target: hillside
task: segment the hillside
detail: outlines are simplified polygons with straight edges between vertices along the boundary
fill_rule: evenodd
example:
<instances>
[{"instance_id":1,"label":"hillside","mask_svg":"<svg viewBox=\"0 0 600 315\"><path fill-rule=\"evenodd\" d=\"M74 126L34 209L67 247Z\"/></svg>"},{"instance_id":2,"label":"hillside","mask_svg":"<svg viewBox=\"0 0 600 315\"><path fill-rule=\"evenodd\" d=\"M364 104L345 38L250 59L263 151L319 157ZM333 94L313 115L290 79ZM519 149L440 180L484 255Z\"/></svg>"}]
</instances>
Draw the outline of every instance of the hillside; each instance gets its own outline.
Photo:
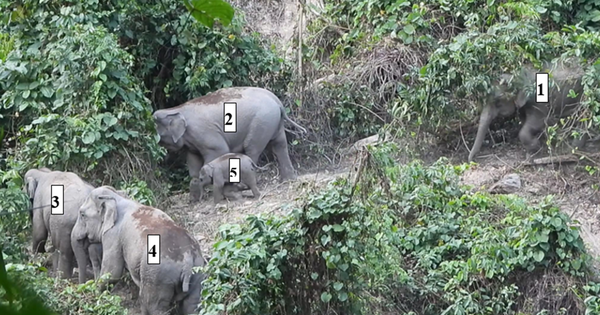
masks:
<instances>
[{"instance_id":1,"label":"hillside","mask_svg":"<svg viewBox=\"0 0 600 315\"><path fill-rule=\"evenodd\" d=\"M103 291L99 282L55 279L50 253L33 253L31 246L33 217L24 175L29 169L45 167L73 172L95 187L110 185L128 194L129 199L163 210L199 242L206 261L200 315L243 314L379 314L383 315L498 314L600 314L600 133L600 4L592 0L563 1L369 0L274 0L230 1L236 13L230 25L199 23L180 0L98 2L91 0L63 3L27 1L23 4L0 1L2 25L0 29L0 266L0 311L43 314L38 304L60 314L142 314L137 288L128 272L111 290ZM153 113L232 85L268 88L281 100L290 118L309 131L300 135L285 123L289 154L298 177L295 181L280 183L280 169L270 146L260 155L259 198L246 191L215 206L211 190L198 204L189 202L190 179L184 151L166 152ZM538 85L527 78L540 71L550 71L548 86L553 112L532 99ZM531 147L538 141L542 148L536 159L527 159ZM583 136L590 138L583 148L570 139ZM570 101L577 105L574 112L561 116ZM474 152L474 163L468 164L470 152Z\"/></svg>"}]
</instances>

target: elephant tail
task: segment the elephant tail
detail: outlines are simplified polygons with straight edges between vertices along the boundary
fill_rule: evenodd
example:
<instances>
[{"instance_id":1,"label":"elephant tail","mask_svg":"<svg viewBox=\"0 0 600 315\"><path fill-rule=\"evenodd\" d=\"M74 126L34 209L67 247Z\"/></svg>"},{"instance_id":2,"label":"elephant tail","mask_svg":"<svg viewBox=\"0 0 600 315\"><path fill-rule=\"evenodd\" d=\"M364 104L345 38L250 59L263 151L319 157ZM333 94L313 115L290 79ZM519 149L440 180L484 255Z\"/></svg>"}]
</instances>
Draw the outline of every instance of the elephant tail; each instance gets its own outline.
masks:
<instances>
[{"instance_id":1,"label":"elephant tail","mask_svg":"<svg viewBox=\"0 0 600 315\"><path fill-rule=\"evenodd\" d=\"M305 134L309 132L303 127L289 118L287 115L283 106L280 106L280 109L283 120L287 121L293 125L293 126L301 131L301 133Z\"/></svg>"},{"instance_id":2,"label":"elephant tail","mask_svg":"<svg viewBox=\"0 0 600 315\"><path fill-rule=\"evenodd\" d=\"M190 268L184 271L182 278L183 281L182 286L182 290L183 292L187 292L189 291L190 281L192 274L192 269Z\"/></svg>"}]
</instances>

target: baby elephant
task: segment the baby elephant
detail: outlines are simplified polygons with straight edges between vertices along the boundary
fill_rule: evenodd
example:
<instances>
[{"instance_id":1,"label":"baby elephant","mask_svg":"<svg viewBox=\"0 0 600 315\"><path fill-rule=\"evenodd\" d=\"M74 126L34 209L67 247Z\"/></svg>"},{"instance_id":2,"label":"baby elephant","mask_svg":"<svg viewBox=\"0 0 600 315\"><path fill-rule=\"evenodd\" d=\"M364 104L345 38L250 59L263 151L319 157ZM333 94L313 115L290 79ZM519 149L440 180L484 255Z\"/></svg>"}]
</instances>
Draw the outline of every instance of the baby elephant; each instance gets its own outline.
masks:
<instances>
[{"instance_id":1,"label":"baby elephant","mask_svg":"<svg viewBox=\"0 0 600 315\"><path fill-rule=\"evenodd\" d=\"M202 167L199 174L199 182L200 196L202 196L205 185L213 184L214 203L217 203L223 200L223 189L226 184L230 183L230 178L235 176L238 172L240 176L240 183L243 183L251 189L254 197L260 196L260 192L257 187L255 170L259 169L249 156L237 153L228 153L219 157ZM236 159L240 159L240 171L233 167L230 171L230 159Z\"/></svg>"}]
</instances>

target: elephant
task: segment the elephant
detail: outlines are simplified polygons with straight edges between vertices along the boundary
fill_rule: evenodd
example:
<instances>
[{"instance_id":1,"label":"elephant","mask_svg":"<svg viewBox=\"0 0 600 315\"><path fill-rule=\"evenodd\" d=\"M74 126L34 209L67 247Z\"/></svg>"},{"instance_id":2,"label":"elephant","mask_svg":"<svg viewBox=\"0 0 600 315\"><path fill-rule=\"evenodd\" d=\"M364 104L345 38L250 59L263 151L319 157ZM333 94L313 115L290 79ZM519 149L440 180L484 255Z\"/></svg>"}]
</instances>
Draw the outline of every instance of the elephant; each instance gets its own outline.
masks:
<instances>
[{"instance_id":1,"label":"elephant","mask_svg":"<svg viewBox=\"0 0 600 315\"><path fill-rule=\"evenodd\" d=\"M258 168L251 158L246 155L238 153L229 153L221 156L202 167L199 173L198 182L199 180L200 193L202 196L205 185L213 184L213 188L214 202L217 203L223 200L223 191L225 184L234 184L230 182L230 172L229 163L230 159L235 158L240 159L240 169L238 170L240 177L240 183L242 183L251 189L255 198L260 196L260 192L257 187L256 175L255 172Z\"/></svg>"},{"instance_id":2,"label":"elephant","mask_svg":"<svg viewBox=\"0 0 600 315\"><path fill-rule=\"evenodd\" d=\"M199 304L203 278L203 274L194 274L192 268L205 265L198 242L184 229L180 227L165 213L158 209L141 204L123 196L110 186L102 186L91 191L79 210L80 216L85 228L85 236L93 243L101 241L103 252L100 275L110 274L109 284L120 280L124 269L128 270L134 282L138 286L140 302L143 315L167 314L173 302L186 314L194 314ZM148 264L148 257L154 249L147 249L147 238L149 234L160 234L159 264Z\"/></svg>"},{"instance_id":3,"label":"elephant","mask_svg":"<svg viewBox=\"0 0 600 315\"><path fill-rule=\"evenodd\" d=\"M294 180L296 176L288 152L288 148L283 121L287 121L303 133L307 133L306 129L290 119L285 112L282 102L271 92L263 88L247 87L231 87L221 89L198 98L193 99L183 104L173 108L157 110L152 114L157 126L157 131L160 137L159 144L171 152L176 152L185 149L189 174L192 179L190 183L190 201L198 201L200 197L198 183L199 172L203 165L210 162L226 153L243 153L247 155L257 164L261 153L270 144L279 163L282 181ZM237 102L237 133L224 133L224 102Z\"/></svg>"},{"instance_id":4,"label":"elephant","mask_svg":"<svg viewBox=\"0 0 600 315\"><path fill-rule=\"evenodd\" d=\"M73 250L74 251L78 266L89 264L91 264L93 271L93 278L97 280L99 278L102 258L102 243L91 243L87 236L85 222L79 214L76 223L71 234L71 242ZM79 283L85 283L89 278L83 270L80 270L79 275ZM130 198L126 192L122 190L118 190L117 193L125 198Z\"/></svg>"},{"instance_id":5,"label":"elephant","mask_svg":"<svg viewBox=\"0 0 600 315\"><path fill-rule=\"evenodd\" d=\"M501 75L501 80L497 82L488 97L481 114L476 138L468 158L470 163L479 152L484 139L493 120L499 116L508 117L514 114L518 110L522 125L518 135L521 142L526 147L528 159L540 151L539 135L545 130L546 126L554 124L556 119L566 117L575 113L578 109L583 90L581 82L583 71L579 65L570 65L562 62L552 69L552 63L545 63L544 68L548 70L550 80L548 103L536 103L535 92L527 93L531 90L536 89L536 70L531 66L526 66L516 77L506 74ZM507 83L514 79L517 91L511 95ZM570 89L578 94L573 98L569 97ZM582 147L585 143L585 139L581 139L576 145Z\"/></svg>"},{"instance_id":6,"label":"elephant","mask_svg":"<svg viewBox=\"0 0 600 315\"><path fill-rule=\"evenodd\" d=\"M53 250L52 254L53 266L61 278L71 278L75 264L74 252L71 241L71 233L76 222L80 207L88 193L92 191L93 187L83 180L77 174L70 172L53 171L46 168L28 170L24 176L25 184L25 189L32 203L30 214L33 224L33 239L32 246L33 252L44 253L46 241L50 233ZM50 206L51 198L51 185L64 185L64 215L52 215ZM89 256L82 254L81 261L77 261L80 274L85 274ZM97 246L91 249L96 250Z\"/></svg>"}]
</instances>

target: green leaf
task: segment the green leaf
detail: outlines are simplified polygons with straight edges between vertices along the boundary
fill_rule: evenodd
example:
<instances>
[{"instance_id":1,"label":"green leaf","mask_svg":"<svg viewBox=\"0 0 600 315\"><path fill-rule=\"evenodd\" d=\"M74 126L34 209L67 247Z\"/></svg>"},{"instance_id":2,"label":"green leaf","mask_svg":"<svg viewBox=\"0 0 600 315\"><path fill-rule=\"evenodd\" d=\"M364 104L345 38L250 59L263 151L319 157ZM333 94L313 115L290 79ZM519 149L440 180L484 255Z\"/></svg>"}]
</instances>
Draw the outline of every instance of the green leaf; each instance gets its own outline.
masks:
<instances>
[{"instance_id":1,"label":"green leaf","mask_svg":"<svg viewBox=\"0 0 600 315\"><path fill-rule=\"evenodd\" d=\"M336 223L333 227L334 231L336 232L340 232L344 230L344 226L337 224Z\"/></svg>"},{"instance_id":2,"label":"green leaf","mask_svg":"<svg viewBox=\"0 0 600 315\"><path fill-rule=\"evenodd\" d=\"M337 291L341 290L343 287L343 283L337 282L336 281L333 285L334 289Z\"/></svg>"},{"instance_id":3,"label":"green leaf","mask_svg":"<svg viewBox=\"0 0 600 315\"><path fill-rule=\"evenodd\" d=\"M342 302L346 301L348 298L348 294L345 292L339 292L338 295L338 300Z\"/></svg>"},{"instance_id":4,"label":"green leaf","mask_svg":"<svg viewBox=\"0 0 600 315\"><path fill-rule=\"evenodd\" d=\"M30 83L19 83L16 87L17 90L28 90L30 85Z\"/></svg>"},{"instance_id":5,"label":"green leaf","mask_svg":"<svg viewBox=\"0 0 600 315\"><path fill-rule=\"evenodd\" d=\"M115 125L118 121L118 119L116 117L107 115L103 117L103 119L104 123L109 127Z\"/></svg>"},{"instance_id":6,"label":"green leaf","mask_svg":"<svg viewBox=\"0 0 600 315\"><path fill-rule=\"evenodd\" d=\"M82 138L82 142L85 144L90 144L94 142L95 140L95 136L93 132L86 132L88 131L84 132Z\"/></svg>"},{"instance_id":7,"label":"green leaf","mask_svg":"<svg viewBox=\"0 0 600 315\"><path fill-rule=\"evenodd\" d=\"M54 90L51 88L47 86L44 86L40 88L41 92L46 98L50 98L54 94Z\"/></svg>"},{"instance_id":8,"label":"green leaf","mask_svg":"<svg viewBox=\"0 0 600 315\"><path fill-rule=\"evenodd\" d=\"M228 26L233 18L234 14L234 10L229 3L222 0L183 0L184 4L194 18L199 22L208 27L213 27L215 19L219 19L224 26Z\"/></svg>"},{"instance_id":9,"label":"green leaf","mask_svg":"<svg viewBox=\"0 0 600 315\"><path fill-rule=\"evenodd\" d=\"M414 33L415 31L415 29L413 25L409 24L407 25L403 28L403 29L406 34L410 34L409 35Z\"/></svg>"},{"instance_id":10,"label":"green leaf","mask_svg":"<svg viewBox=\"0 0 600 315\"><path fill-rule=\"evenodd\" d=\"M326 303L327 303L331 300L332 296L331 294L327 292L323 292L321 295L321 300Z\"/></svg>"},{"instance_id":11,"label":"green leaf","mask_svg":"<svg viewBox=\"0 0 600 315\"><path fill-rule=\"evenodd\" d=\"M538 250L534 253L533 257L536 262L540 262L544 259L545 253L543 251L539 250Z\"/></svg>"},{"instance_id":12,"label":"green leaf","mask_svg":"<svg viewBox=\"0 0 600 315\"><path fill-rule=\"evenodd\" d=\"M26 90L22 93L22 97L25 99L27 99L30 95L31 91L30 90Z\"/></svg>"}]
</instances>

